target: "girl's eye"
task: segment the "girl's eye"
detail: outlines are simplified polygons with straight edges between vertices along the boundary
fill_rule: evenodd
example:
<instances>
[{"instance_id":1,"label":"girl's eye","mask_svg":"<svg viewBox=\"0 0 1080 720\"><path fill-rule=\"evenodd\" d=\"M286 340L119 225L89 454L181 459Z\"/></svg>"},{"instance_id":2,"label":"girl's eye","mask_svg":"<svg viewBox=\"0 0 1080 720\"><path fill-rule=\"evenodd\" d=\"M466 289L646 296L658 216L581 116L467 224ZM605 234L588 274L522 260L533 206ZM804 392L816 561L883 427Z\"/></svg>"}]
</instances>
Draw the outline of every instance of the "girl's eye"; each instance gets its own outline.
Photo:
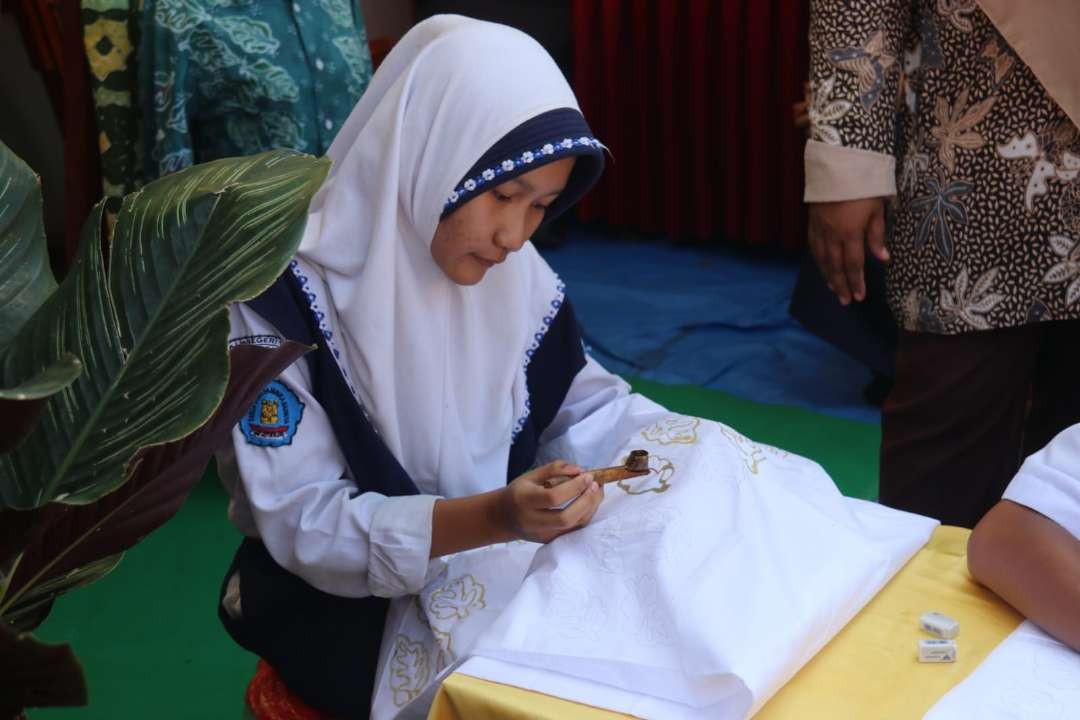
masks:
<instances>
[{"instance_id":1,"label":"girl's eye","mask_svg":"<svg viewBox=\"0 0 1080 720\"><path fill-rule=\"evenodd\" d=\"M508 202L511 198L510 196L502 193L497 190L491 190L496 199L502 202Z\"/></svg>"},{"instance_id":2,"label":"girl's eye","mask_svg":"<svg viewBox=\"0 0 1080 720\"><path fill-rule=\"evenodd\" d=\"M537 203L533 205L534 208L543 211L545 211L550 207L547 205Z\"/></svg>"}]
</instances>

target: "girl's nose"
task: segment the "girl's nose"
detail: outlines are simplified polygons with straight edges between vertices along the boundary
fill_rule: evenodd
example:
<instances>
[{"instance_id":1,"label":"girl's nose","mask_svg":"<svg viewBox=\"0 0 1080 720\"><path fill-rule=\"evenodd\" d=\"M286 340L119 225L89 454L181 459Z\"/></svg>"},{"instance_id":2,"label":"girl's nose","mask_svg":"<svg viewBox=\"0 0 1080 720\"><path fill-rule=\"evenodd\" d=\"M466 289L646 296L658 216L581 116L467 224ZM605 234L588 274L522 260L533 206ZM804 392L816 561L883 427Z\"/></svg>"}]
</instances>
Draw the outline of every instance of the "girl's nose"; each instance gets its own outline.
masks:
<instances>
[{"instance_id":1,"label":"girl's nose","mask_svg":"<svg viewBox=\"0 0 1080 720\"><path fill-rule=\"evenodd\" d=\"M520 227L516 229L504 227L497 231L494 239L495 245L509 253L518 251L528 239L528 234L523 223Z\"/></svg>"}]
</instances>

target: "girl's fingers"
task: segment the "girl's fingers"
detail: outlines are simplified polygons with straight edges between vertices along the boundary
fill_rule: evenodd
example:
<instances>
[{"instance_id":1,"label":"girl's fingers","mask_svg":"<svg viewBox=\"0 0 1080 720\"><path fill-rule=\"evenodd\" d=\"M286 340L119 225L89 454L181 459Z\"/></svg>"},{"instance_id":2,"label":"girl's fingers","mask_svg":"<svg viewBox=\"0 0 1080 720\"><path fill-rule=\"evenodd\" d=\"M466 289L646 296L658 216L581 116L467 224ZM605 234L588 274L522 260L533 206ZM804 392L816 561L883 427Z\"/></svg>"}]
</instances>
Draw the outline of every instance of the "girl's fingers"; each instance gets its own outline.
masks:
<instances>
[{"instance_id":1,"label":"girl's fingers","mask_svg":"<svg viewBox=\"0 0 1080 720\"><path fill-rule=\"evenodd\" d=\"M582 469L576 465L563 460L556 460L532 471L528 474L534 475L533 479L539 481L560 476L575 476L581 473Z\"/></svg>"},{"instance_id":2,"label":"girl's fingers","mask_svg":"<svg viewBox=\"0 0 1080 720\"><path fill-rule=\"evenodd\" d=\"M586 497L582 497L582 501L588 499L585 516L579 520L576 527L583 527L589 523L597 512L604 497L604 490L602 486L595 484L586 493Z\"/></svg>"},{"instance_id":3,"label":"girl's fingers","mask_svg":"<svg viewBox=\"0 0 1080 720\"><path fill-rule=\"evenodd\" d=\"M593 482L593 477L591 473L583 473L551 489L543 489L542 507L549 508L558 508L575 499L588 489L589 484Z\"/></svg>"},{"instance_id":4,"label":"girl's fingers","mask_svg":"<svg viewBox=\"0 0 1080 720\"><path fill-rule=\"evenodd\" d=\"M598 484L591 482L576 500L559 513L559 528L566 530L573 529L584 525L591 517L598 507L602 496L602 492Z\"/></svg>"}]
</instances>

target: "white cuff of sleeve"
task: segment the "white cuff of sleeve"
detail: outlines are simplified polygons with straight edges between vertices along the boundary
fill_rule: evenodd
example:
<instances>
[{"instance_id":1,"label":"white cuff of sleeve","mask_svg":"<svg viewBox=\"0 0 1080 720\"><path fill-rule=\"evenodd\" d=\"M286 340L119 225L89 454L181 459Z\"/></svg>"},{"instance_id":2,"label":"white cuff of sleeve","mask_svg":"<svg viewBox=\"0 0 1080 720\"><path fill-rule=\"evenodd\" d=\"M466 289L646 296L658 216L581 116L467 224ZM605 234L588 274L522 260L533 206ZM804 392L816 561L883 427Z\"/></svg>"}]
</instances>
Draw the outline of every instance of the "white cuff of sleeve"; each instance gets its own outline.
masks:
<instances>
[{"instance_id":1,"label":"white cuff of sleeve","mask_svg":"<svg viewBox=\"0 0 1080 720\"><path fill-rule=\"evenodd\" d=\"M892 155L850 147L836 146L810 139L806 145L804 156L805 170L804 202L831 202L896 195L896 161Z\"/></svg>"},{"instance_id":2,"label":"white cuff of sleeve","mask_svg":"<svg viewBox=\"0 0 1080 720\"><path fill-rule=\"evenodd\" d=\"M368 569L368 585L371 595L390 598L417 593L444 567L442 561L430 558L432 535L432 517L434 504L440 497L432 495L385 497L374 514L370 531L370 553Z\"/></svg>"}]
</instances>

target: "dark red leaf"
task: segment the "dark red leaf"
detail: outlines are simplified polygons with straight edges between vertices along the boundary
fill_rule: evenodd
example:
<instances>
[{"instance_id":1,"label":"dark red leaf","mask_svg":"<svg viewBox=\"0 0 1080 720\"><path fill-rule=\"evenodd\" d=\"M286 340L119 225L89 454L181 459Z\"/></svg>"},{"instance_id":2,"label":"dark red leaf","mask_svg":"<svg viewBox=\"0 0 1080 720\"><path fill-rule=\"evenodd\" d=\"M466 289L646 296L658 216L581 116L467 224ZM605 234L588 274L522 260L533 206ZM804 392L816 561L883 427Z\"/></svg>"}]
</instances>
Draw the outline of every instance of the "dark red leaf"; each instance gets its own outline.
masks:
<instances>
[{"instance_id":1,"label":"dark red leaf","mask_svg":"<svg viewBox=\"0 0 1080 720\"><path fill-rule=\"evenodd\" d=\"M83 670L69 645L46 645L28 634L17 634L0 620L0 719L19 718L23 709L29 707L57 707L82 706L87 704L87 692Z\"/></svg>"},{"instance_id":2,"label":"dark red leaf","mask_svg":"<svg viewBox=\"0 0 1080 720\"><path fill-rule=\"evenodd\" d=\"M0 453L12 451L29 435L45 406L45 399L23 400L16 400L0 399Z\"/></svg>"}]
</instances>

